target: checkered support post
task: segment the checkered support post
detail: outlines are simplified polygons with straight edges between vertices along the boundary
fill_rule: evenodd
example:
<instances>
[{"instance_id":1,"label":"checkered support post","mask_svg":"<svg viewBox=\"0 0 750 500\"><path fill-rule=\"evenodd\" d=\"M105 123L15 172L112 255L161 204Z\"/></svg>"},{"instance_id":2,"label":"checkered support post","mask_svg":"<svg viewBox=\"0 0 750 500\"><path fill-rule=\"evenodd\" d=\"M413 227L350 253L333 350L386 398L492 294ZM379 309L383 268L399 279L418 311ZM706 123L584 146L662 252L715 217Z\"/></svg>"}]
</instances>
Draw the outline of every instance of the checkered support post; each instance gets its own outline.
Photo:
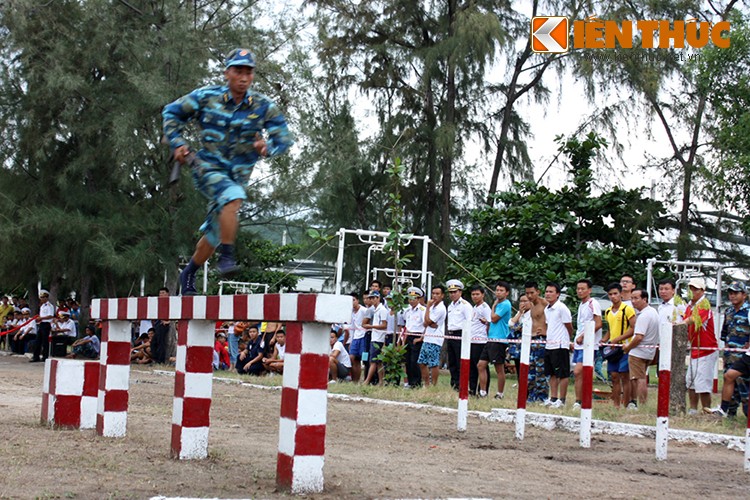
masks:
<instances>
[{"instance_id":1,"label":"checkered support post","mask_svg":"<svg viewBox=\"0 0 750 500\"><path fill-rule=\"evenodd\" d=\"M122 437L126 436L127 420L131 341L131 325L129 321L108 321L103 323L100 354L100 365L96 428L98 435L109 437Z\"/></svg>"},{"instance_id":2,"label":"checkered support post","mask_svg":"<svg viewBox=\"0 0 750 500\"><path fill-rule=\"evenodd\" d=\"M285 355L279 433L279 444L277 466L277 486L282 489L289 489L294 493L319 492L323 490L323 472L325 445L327 403L328 357L330 346L328 339L330 328L328 324L302 323L288 323L287 327L286 351Z\"/></svg>"},{"instance_id":3,"label":"checkered support post","mask_svg":"<svg viewBox=\"0 0 750 500\"><path fill-rule=\"evenodd\" d=\"M96 427L97 404L97 394L99 375L99 362L67 359L48 358L45 363L41 422L57 427L81 429L92 429Z\"/></svg>"},{"instance_id":4,"label":"checkered support post","mask_svg":"<svg viewBox=\"0 0 750 500\"><path fill-rule=\"evenodd\" d=\"M579 443L582 448L590 448L591 442L592 409L593 395L593 384L595 337L595 325L594 321L588 321L584 326L583 355L582 391L581 398L582 396L580 415L580 430Z\"/></svg>"},{"instance_id":5,"label":"checkered support post","mask_svg":"<svg viewBox=\"0 0 750 500\"><path fill-rule=\"evenodd\" d=\"M194 320L178 322L178 334L172 427L171 452L173 458L186 459L199 459L206 458L208 454L209 414L211 404L213 371L212 367L214 338L214 322L205 320Z\"/></svg>"}]
</instances>

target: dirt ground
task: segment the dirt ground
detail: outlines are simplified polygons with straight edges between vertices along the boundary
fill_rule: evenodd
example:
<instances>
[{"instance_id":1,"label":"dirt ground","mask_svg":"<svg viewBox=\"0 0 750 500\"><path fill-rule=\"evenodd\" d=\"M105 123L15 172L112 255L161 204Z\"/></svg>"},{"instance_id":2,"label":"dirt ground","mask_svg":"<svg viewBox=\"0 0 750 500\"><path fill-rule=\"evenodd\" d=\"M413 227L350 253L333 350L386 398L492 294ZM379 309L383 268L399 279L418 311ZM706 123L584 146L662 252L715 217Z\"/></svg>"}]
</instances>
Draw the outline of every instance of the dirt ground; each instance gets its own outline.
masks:
<instances>
[{"instance_id":1,"label":"dirt ground","mask_svg":"<svg viewBox=\"0 0 750 500\"><path fill-rule=\"evenodd\" d=\"M528 428L524 442L516 442L512 425L487 422L471 416L466 434L455 432L455 415L359 402L329 401L324 493L313 498L438 498L453 497L580 498L729 497L742 496L749 476L742 469L742 454L716 446L670 444L668 462L655 462L652 440L595 435L590 450L579 449L577 434ZM42 363L30 364L23 358L0 356L0 498L146 498L157 495L235 498L275 498L287 495L274 491L280 392L214 382L208 460L178 461L169 458L173 378L141 368L131 371L130 405L127 438L119 439L98 438L94 431L53 430L39 424L43 370Z\"/></svg>"}]
</instances>

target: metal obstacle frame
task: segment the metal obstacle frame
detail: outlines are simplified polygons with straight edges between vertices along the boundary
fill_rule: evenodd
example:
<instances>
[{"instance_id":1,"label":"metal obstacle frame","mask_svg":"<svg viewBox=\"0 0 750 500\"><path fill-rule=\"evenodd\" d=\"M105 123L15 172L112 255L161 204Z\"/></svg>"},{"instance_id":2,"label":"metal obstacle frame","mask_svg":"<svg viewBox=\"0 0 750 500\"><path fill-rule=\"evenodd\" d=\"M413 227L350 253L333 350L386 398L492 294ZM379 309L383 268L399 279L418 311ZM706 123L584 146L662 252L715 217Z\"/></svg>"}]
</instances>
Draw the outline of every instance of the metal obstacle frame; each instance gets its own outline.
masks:
<instances>
[{"instance_id":1,"label":"metal obstacle frame","mask_svg":"<svg viewBox=\"0 0 750 500\"><path fill-rule=\"evenodd\" d=\"M398 285L405 284L412 287L415 279L420 280L419 283L426 283L426 288L423 289L425 293L431 289L432 279L434 277L433 273L428 271L426 280L424 279L421 270L401 269L397 279L398 283L393 283ZM381 268L375 267L371 269L372 279L377 279L378 273L382 272L386 277L394 279L396 278L396 269L392 268Z\"/></svg>"},{"instance_id":2,"label":"metal obstacle frame","mask_svg":"<svg viewBox=\"0 0 750 500\"><path fill-rule=\"evenodd\" d=\"M369 276L371 265L371 255L373 251L378 251L382 252L386 244L389 233L380 231L375 231L359 229L355 230L351 229L340 228L336 233L339 238L336 271L335 294L340 296L342 285L346 234L356 235L360 242L369 245L368 252L366 272L365 276ZM419 286L424 290L427 284L426 279L428 276L427 264L428 265L429 244L431 240L428 236L398 233L406 245L410 244L413 240L422 241L423 246L421 268L421 273L422 281Z\"/></svg>"},{"instance_id":3,"label":"metal obstacle frame","mask_svg":"<svg viewBox=\"0 0 750 500\"><path fill-rule=\"evenodd\" d=\"M270 286L264 283L229 281L223 280L219 282L219 296L223 295L223 289L225 285L229 288L233 290L235 295L240 294L251 294L256 293L259 289L263 289L263 294L268 294Z\"/></svg>"}]
</instances>

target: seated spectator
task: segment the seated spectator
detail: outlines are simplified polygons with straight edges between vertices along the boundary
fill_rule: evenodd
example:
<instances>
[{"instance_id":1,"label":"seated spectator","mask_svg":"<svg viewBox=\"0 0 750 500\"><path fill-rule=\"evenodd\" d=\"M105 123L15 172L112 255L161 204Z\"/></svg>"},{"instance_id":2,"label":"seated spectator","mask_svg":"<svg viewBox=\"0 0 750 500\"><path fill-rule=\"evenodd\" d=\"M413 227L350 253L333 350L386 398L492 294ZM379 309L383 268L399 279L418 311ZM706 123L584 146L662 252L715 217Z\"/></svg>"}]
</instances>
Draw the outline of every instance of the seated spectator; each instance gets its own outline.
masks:
<instances>
[{"instance_id":1,"label":"seated spectator","mask_svg":"<svg viewBox=\"0 0 750 500\"><path fill-rule=\"evenodd\" d=\"M251 325L244 331L248 337L248 341L244 350L241 351L237 360L236 366L238 374L260 375L264 372L263 359L263 350L261 347L261 340L257 325Z\"/></svg>"},{"instance_id":2,"label":"seated spectator","mask_svg":"<svg viewBox=\"0 0 750 500\"><path fill-rule=\"evenodd\" d=\"M215 352L219 355L218 365L217 369L222 370L229 370L231 361L230 360L229 346L227 340L226 334L222 332L217 334L214 348Z\"/></svg>"},{"instance_id":3,"label":"seated spectator","mask_svg":"<svg viewBox=\"0 0 750 500\"><path fill-rule=\"evenodd\" d=\"M21 309L16 309L8 315L4 327L4 331L16 332L16 328L23 323ZM15 346L13 342L14 333L8 333L1 337L0 339L8 343L7 347L12 350L15 350Z\"/></svg>"},{"instance_id":4,"label":"seated spectator","mask_svg":"<svg viewBox=\"0 0 750 500\"><path fill-rule=\"evenodd\" d=\"M332 349L329 358L329 379L331 383L335 383L339 380L351 380L351 360L349 355L343 345L338 339L337 332L332 330L330 334L330 344Z\"/></svg>"},{"instance_id":5,"label":"seated spectator","mask_svg":"<svg viewBox=\"0 0 750 500\"><path fill-rule=\"evenodd\" d=\"M52 356L63 357L67 354L67 347L75 341L77 334L77 329L74 322L70 317L70 311L66 309L58 311L58 320L53 321L51 328L52 340Z\"/></svg>"},{"instance_id":6,"label":"seated spectator","mask_svg":"<svg viewBox=\"0 0 750 500\"><path fill-rule=\"evenodd\" d=\"M30 343L36 339L36 322L30 320L30 309L25 307L22 311L22 324L26 323L13 335L13 341L14 353L24 355L28 349Z\"/></svg>"},{"instance_id":7,"label":"seated spectator","mask_svg":"<svg viewBox=\"0 0 750 500\"><path fill-rule=\"evenodd\" d=\"M268 372L281 374L283 373L285 349L285 333L283 330L279 330L275 336L275 344L272 357L266 357L262 359L263 365Z\"/></svg>"},{"instance_id":8,"label":"seated spectator","mask_svg":"<svg viewBox=\"0 0 750 500\"><path fill-rule=\"evenodd\" d=\"M148 364L152 362L151 353L151 340L154 334L154 329L150 328L146 334L141 334L138 338L131 352L131 363L144 364Z\"/></svg>"},{"instance_id":9,"label":"seated spectator","mask_svg":"<svg viewBox=\"0 0 750 500\"><path fill-rule=\"evenodd\" d=\"M74 359L78 357L90 359L98 359L100 352L100 340L96 335L94 330L91 326L87 326L84 333L84 337L75 341L72 345L72 352L66 357L69 358Z\"/></svg>"}]
</instances>

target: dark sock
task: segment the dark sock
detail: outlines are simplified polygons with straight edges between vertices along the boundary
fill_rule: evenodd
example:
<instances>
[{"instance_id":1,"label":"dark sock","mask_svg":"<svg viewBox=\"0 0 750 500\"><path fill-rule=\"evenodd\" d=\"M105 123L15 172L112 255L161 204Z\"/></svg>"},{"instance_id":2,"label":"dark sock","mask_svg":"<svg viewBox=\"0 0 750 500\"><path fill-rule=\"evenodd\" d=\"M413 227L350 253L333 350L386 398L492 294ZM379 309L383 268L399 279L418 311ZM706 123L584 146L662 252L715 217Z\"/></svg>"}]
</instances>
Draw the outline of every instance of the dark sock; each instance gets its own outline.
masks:
<instances>
[{"instance_id":1,"label":"dark sock","mask_svg":"<svg viewBox=\"0 0 750 500\"><path fill-rule=\"evenodd\" d=\"M219 245L219 250L221 257L226 258L233 259L234 257L234 245L232 244L223 244L223 243Z\"/></svg>"},{"instance_id":2,"label":"dark sock","mask_svg":"<svg viewBox=\"0 0 750 500\"><path fill-rule=\"evenodd\" d=\"M732 401L723 401L723 399L720 406L723 411L728 412L731 402Z\"/></svg>"},{"instance_id":3,"label":"dark sock","mask_svg":"<svg viewBox=\"0 0 750 500\"><path fill-rule=\"evenodd\" d=\"M550 401L553 403L557 401L559 399L555 397L551 398L550 397Z\"/></svg>"},{"instance_id":4,"label":"dark sock","mask_svg":"<svg viewBox=\"0 0 750 500\"><path fill-rule=\"evenodd\" d=\"M184 270L190 274L195 274L200 267L202 267L195 263L195 261L191 258L189 262L185 268L186 269Z\"/></svg>"},{"instance_id":5,"label":"dark sock","mask_svg":"<svg viewBox=\"0 0 750 500\"><path fill-rule=\"evenodd\" d=\"M579 400L574 401L578 404L581 404L581 401Z\"/></svg>"},{"instance_id":6,"label":"dark sock","mask_svg":"<svg viewBox=\"0 0 750 500\"><path fill-rule=\"evenodd\" d=\"M564 405L566 402L566 398L559 398L559 399Z\"/></svg>"}]
</instances>

